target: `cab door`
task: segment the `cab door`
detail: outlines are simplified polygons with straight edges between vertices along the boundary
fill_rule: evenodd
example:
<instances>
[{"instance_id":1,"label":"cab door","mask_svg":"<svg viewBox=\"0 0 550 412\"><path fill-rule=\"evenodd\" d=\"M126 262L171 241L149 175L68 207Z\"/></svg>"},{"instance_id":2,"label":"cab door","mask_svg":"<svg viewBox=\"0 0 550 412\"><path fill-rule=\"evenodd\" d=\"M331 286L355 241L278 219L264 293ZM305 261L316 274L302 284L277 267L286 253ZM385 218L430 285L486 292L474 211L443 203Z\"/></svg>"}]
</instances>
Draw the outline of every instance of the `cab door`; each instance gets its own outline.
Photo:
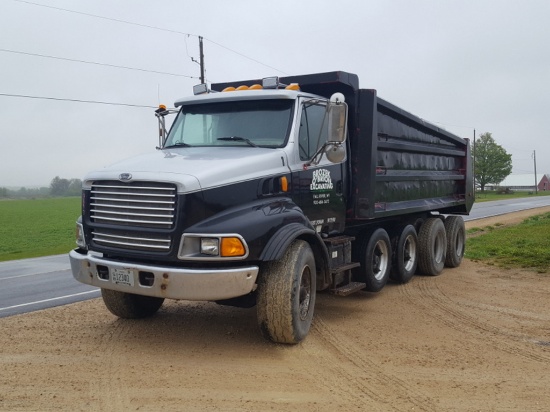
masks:
<instances>
[{"instance_id":1,"label":"cab door","mask_svg":"<svg viewBox=\"0 0 550 412\"><path fill-rule=\"evenodd\" d=\"M332 235L343 232L345 225L345 190L347 177L346 170L346 157L339 163L334 163L328 160L326 155L317 152L328 140L328 119L326 113L326 104L322 102L315 102L304 100L301 104L301 109L299 115L299 123L294 138L294 161L292 177L295 202L299 205L317 232ZM314 155L318 161L313 162Z\"/></svg>"}]
</instances>

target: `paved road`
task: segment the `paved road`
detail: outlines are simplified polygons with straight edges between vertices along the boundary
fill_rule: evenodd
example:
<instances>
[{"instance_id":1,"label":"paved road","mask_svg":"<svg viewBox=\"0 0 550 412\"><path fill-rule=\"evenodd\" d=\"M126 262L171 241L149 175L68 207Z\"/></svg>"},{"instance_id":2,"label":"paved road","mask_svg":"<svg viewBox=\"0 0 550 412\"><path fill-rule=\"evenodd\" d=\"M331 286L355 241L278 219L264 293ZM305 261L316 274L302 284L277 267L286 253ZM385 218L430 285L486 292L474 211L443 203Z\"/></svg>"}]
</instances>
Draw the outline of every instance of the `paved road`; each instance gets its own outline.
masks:
<instances>
[{"instance_id":1,"label":"paved road","mask_svg":"<svg viewBox=\"0 0 550 412\"><path fill-rule=\"evenodd\" d=\"M6 262L0 262L0 317L4 317L52 307L98 297L100 293L98 289L78 282L71 275L68 254L60 255ZM470 216L465 217L465 220L472 220L550 205L550 196L533 198L513 199L499 201L476 203L473 208Z\"/></svg>"},{"instance_id":2,"label":"paved road","mask_svg":"<svg viewBox=\"0 0 550 412\"><path fill-rule=\"evenodd\" d=\"M0 262L0 317L4 317L53 307L88 299L99 297L100 293L98 289L78 282L73 278L70 269L68 254L29 259L4 262Z\"/></svg>"},{"instance_id":3,"label":"paved road","mask_svg":"<svg viewBox=\"0 0 550 412\"><path fill-rule=\"evenodd\" d=\"M530 209L547 206L550 206L550 196L542 196L540 197L532 197L515 199L511 199L478 203L475 203L469 216L465 216L463 220L472 220L495 216L501 215L518 211Z\"/></svg>"}]
</instances>

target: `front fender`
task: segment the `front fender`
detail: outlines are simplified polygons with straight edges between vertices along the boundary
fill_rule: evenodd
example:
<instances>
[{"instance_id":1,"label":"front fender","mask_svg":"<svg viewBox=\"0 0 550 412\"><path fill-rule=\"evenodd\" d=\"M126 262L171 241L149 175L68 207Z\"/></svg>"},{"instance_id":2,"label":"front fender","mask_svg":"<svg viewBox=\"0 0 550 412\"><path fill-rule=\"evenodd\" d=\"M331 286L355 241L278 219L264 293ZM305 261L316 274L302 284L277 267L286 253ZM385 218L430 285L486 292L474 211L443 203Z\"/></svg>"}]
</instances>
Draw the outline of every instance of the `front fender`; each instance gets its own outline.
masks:
<instances>
[{"instance_id":1,"label":"front fender","mask_svg":"<svg viewBox=\"0 0 550 412\"><path fill-rule=\"evenodd\" d=\"M186 233L216 234L223 233L236 233L241 235L247 243L249 248L249 254L247 260L262 261L263 251L276 233L282 228L292 224L296 224L315 235L314 230L309 221L302 211L289 197L280 198L262 199L227 209L196 224L186 229Z\"/></svg>"}]
</instances>

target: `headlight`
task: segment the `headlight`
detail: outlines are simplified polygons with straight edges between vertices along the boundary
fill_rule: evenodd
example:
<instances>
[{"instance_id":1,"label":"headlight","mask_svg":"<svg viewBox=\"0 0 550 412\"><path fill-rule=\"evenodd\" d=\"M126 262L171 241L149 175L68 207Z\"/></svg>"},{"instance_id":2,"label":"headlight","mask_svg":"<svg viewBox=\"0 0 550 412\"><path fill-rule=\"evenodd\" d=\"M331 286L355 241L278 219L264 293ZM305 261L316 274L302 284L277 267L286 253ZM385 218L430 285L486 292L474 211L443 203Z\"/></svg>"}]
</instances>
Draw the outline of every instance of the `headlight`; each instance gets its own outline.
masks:
<instances>
[{"instance_id":1,"label":"headlight","mask_svg":"<svg viewBox=\"0 0 550 412\"><path fill-rule=\"evenodd\" d=\"M221 260L237 260L244 259L249 255L248 247L243 237L237 234L183 234L178 253L178 258L184 260L210 260L214 259Z\"/></svg>"},{"instance_id":2,"label":"headlight","mask_svg":"<svg viewBox=\"0 0 550 412\"><path fill-rule=\"evenodd\" d=\"M218 256L219 254L219 240L216 238L201 238L200 247L200 253L209 255Z\"/></svg>"}]
</instances>

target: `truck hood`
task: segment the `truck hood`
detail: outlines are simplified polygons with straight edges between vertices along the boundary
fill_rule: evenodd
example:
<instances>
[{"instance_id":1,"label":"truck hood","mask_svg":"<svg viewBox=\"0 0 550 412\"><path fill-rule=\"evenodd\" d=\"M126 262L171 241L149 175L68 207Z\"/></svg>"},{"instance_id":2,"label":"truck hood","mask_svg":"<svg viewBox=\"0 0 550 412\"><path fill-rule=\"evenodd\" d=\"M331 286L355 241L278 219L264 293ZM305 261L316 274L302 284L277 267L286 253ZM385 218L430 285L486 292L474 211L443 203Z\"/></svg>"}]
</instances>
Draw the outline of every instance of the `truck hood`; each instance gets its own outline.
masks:
<instances>
[{"instance_id":1,"label":"truck hood","mask_svg":"<svg viewBox=\"0 0 550 412\"><path fill-rule=\"evenodd\" d=\"M179 193L188 193L260 178L276 174L289 173L288 162L285 152L281 149L272 149L238 146L240 147L198 147L167 149L130 158L85 175L84 182L84 189L90 188L94 180L148 181L176 183ZM131 174L131 180L121 180L122 174Z\"/></svg>"}]
</instances>

